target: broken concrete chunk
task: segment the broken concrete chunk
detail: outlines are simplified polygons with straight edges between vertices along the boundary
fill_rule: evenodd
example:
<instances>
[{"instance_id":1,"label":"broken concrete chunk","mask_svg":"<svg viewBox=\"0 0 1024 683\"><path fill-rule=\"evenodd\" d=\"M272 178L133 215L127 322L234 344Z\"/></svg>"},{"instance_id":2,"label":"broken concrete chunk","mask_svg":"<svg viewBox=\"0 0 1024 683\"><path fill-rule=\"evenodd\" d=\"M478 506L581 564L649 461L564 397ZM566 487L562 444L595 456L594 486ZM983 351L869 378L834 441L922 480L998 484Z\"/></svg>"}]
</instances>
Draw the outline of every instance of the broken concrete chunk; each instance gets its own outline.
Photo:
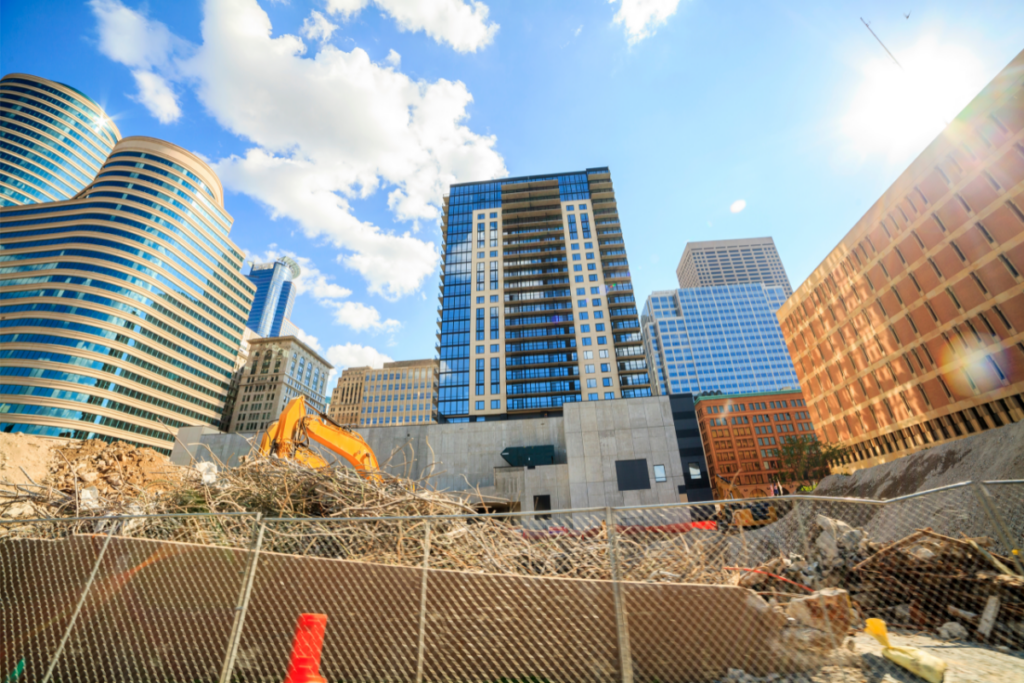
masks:
<instances>
[{"instance_id":1,"label":"broken concrete chunk","mask_svg":"<svg viewBox=\"0 0 1024 683\"><path fill-rule=\"evenodd\" d=\"M939 632L939 636L945 640L956 640L968 638L968 631L963 625L957 622L947 622L940 627Z\"/></svg>"},{"instance_id":2,"label":"broken concrete chunk","mask_svg":"<svg viewBox=\"0 0 1024 683\"><path fill-rule=\"evenodd\" d=\"M846 590L835 588L827 588L807 596L792 599L785 608L787 616L794 619L798 624L825 632L832 632L838 644L842 642L853 620L849 596Z\"/></svg>"}]
</instances>

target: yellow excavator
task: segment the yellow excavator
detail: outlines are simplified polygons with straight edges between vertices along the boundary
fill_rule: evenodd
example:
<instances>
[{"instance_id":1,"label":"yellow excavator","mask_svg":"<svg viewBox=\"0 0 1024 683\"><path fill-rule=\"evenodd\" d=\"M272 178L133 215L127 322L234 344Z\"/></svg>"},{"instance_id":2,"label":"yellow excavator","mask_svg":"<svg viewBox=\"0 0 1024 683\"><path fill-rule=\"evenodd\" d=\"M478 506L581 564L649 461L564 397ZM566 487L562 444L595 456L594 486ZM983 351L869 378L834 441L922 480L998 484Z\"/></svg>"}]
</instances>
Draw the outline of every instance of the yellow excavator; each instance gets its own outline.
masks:
<instances>
[{"instance_id":1,"label":"yellow excavator","mask_svg":"<svg viewBox=\"0 0 1024 683\"><path fill-rule=\"evenodd\" d=\"M288 403L277 420L270 425L262 437L259 450L262 456L274 455L279 458L293 460L298 463L313 468L327 468L330 463L310 448L310 440L315 441L348 461L362 477L376 481L381 481L378 462L372 449L358 433L339 425L323 413L308 414L304 398L301 394Z\"/></svg>"},{"instance_id":2,"label":"yellow excavator","mask_svg":"<svg viewBox=\"0 0 1024 683\"><path fill-rule=\"evenodd\" d=\"M778 512L774 504L765 502L747 503L721 503L715 506L718 508L717 519L721 530L737 530L742 527L748 528L762 526L773 523L778 520ZM728 500L741 500L743 497L735 482L740 473L738 471L729 481L717 474L719 489L728 496Z\"/></svg>"}]
</instances>

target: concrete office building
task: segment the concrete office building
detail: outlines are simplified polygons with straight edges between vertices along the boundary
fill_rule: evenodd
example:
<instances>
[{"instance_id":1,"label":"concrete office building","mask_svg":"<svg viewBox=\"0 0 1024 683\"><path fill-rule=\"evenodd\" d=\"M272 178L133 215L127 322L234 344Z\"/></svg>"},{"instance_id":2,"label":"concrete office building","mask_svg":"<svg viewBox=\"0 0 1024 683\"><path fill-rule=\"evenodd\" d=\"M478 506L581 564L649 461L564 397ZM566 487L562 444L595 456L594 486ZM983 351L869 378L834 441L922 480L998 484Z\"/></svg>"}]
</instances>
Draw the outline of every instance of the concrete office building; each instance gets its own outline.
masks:
<instances>
[{"instance_id":1,"label":"concrete office building","mask_svg":"<svg viewBox=\"0 0 1024 683\"><path fill-rule=\"evenodd\" d=\"M250 345L253 340L261 338L247 326L243 331L242 339L236 359L232 378L225 401L219 429L225 432L229 430L242 379L244 366L248 363L250 351Z\"/></svg>"},{"instance_id":2,"label":"concrete office building","mask_svg":"<svg viewBox=\"0 0 1024 683\"><path fill-rule=\"evenodd\" d=\"M657 391L662 395L716 391L731 394L800 389L800 385L775 314L786 298L784 289L757 284L710 287L653 292L648 298L641 318L648 366L655 375Z\"/></svg>"},{"instance_id":3,"label":"concrete office building","mask_svg":"<svg viewBox=\"0 0 1024 683\"><path fill-rule=\"evenodd\" d=\"M300 395L305 397L308 412L321 414L326 410L325 385L333 366L307 345L295 337L277 337L251 340L249 360L240 372L238 393L228 432L261 432L277 419L288 402Z\"/></svg>"},{"instance_id":4,"label":"concrete office building","mask_svg":"<svg viewBox=\"0 0 1024 683\"><path fill-rule=\"evenodd\" d=\"M536 510L675 503L684 499L688 479L683 474L670 400L662 396L625 401L567 403L562 414L536 419L437 424L402 424L358 429L389 473L412 479L424 478L428 487L459 493L473 504L486 503L488 509ZM183 428L171 461L187 465L193 460L210 460L208 448L223 462L234 463L249 450L249 443L237 435L220 434L206 427ZM554 463L531 468L513 467L500 456L506 448L521 446L553 446ZM670 512L659 510L654 518L660 523L672 520ZM675 520L687 521L688 511L677 509ZM571 518L558 518L557 523L571 523ZM700 489L698 476L692 489Z\"/></svg>"},{"instance_id":5,"label":"concrete office building","mask_svg":"<svg viewBox=\"0 0 1024 683\"><path fill-rule=\"evenodd\" d=\"M92 182L121 136L117 128L101 108L87 96L68 86L34 76L16 73L4 76L0 83L0 151L0 207L5 206L69 200Z\"/></svg>"},{"instance_id":6,"label":"concrete office building","mask_svg":"<svg viewBox=\"0 0 1024 683\"><path fill-rule=\"evenodd\" d=\"M783 289L787 297L792 293L790 282L771 237L693 242L687 243L676 270L679 286L685 288L725 286L738 284L761 283L768 287L777 287Z\"/></svg>"},{"instance_id":7,"label":"concrete office building","mask_svg":"<svg viewBox=\"0 0 1024 683\"><path fill-rule=\"evenodd\" d=\"M366 426L437 423L438 363L435 359L417 360L388 362L379 370L369 369L363 381L358 424Z\"/></svg>"},{"instance_id":8,"label":"concrete office building","mask_svg":"<svg viewBox=\"0 0 1024 683\"><path fill-rule=\"evenodd\" d=\"M1024 143L1024 51L972 101L893 183L779 310L778 316L821 439L850 446L853 455L845 462L834 463L835 470L848 471L882 463L929 446L1024 419Z\"/></svg>"},{"instance_id":9,"label":"concrete office building","mask_svg":"<svg viewBox=\"0 0 1024 683\"><path fill-rule=\"evenodd\" d=\"M781 483L782 466L779 451L787 439L795 437L814 437L815 429L801 392L797 390L764 393L729 395L719 394L697 396L695 400L696 413L716 499L726 499L730 497L726 486L730 483L738 489L742 498L768 496L770 485ZM780 485L790 493L796 488L796 484L789 482Z\"/></svg>"},{"instance_id":10,"label":"concrete office building","mask_svg":"<svg viewBox=\"0 0 1024 683\"><path fill-rule=\"evenodd\" d=\"M282 327L289 321L296 294L293 282L301 273L301 267L290 257L283 257L273 262L253 265L250 272L247 276L257 287L256 293L247 323L248 327L262 337L272 337L283 336Z\"/></svg>"},{"instance_id":11,"label":"concrete office building","mask_svg":"<svg viewBox=\"0 0 1024 683\"><path fill-rule=\"evenodd\" d=\"M564 403L650 396L651 392L627 258L610 175L606 167L571 173L535 176L453 185L444 200L442 227L444 240L437 351L440 359L439 416L444 421L482 420L559 413Z\"/></svg>"},{"instance_id":12,"label":"concrete office building","mask_svg":"<svg viewBox=\"0 0 1024 683\"><path fill-rule=\"evenodd\" d=\"M329 417L340 425L352 427L359 425L363 399L363 388L366 375L372 370L367 366L343 369L332 392L327 412Z\"/></svg>"},{"instance_id":13,"label":"concrete office building","mask_svg":"<svg viewBox=\"0 0 1024 683\"><path fill-rule=\"evenodd\" d=\"M0 430L52 436L124 440L170 453L174 430L185 424L219 425L255 288L242 274L243 254L228 238L232 220L223 209L223 191L216 175L203 160L170 143L145 137L129 137L116 142L94 178L74 199L0 208L0 288L4 292L0 309ZM34 152L42 154L54 127L68 136L62 142L86 143L75 112L85 100L78 92L43 79L18 76L19 86L46 102L50 123L28 102L14 115L0 117L3 141L25 135L25 125L40 133ZM79 164L51 148L54 168L73 176ZM8 169L23 170L14 152L8 158Z\"/></svg>"}]
</instances>

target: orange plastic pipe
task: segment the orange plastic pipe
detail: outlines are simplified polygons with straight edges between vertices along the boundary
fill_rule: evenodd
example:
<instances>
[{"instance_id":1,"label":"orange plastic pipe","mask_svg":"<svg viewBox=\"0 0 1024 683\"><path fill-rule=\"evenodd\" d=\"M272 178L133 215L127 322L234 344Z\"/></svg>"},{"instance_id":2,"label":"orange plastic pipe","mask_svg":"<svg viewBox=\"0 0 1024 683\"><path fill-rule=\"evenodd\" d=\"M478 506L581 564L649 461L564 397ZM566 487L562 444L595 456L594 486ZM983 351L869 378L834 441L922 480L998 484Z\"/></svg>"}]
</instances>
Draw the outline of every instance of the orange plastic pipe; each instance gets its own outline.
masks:
<instances>
[{"instance_id":1,"label":"orange plastic pipe","mask_svg":"<svg viewBox=\"0 0 1024 683\"><path fill-rule=\"evenodd\" d=\"M327 619L327 615L321 614L301 614L298 620L288 670L284 683L327 683L325 678L319 676L319 669Z\"/></svg>"}]
</instances>

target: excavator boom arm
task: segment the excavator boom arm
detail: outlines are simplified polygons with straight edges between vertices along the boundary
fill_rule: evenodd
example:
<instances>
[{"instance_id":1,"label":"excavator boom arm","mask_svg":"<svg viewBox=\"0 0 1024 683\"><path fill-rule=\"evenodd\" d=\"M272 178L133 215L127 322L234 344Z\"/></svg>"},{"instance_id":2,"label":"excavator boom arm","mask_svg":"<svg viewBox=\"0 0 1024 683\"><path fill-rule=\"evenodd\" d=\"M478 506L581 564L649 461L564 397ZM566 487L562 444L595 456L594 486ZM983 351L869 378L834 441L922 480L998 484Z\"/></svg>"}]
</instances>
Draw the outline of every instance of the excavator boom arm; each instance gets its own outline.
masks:
<instances>
[{"instance_id":1,"label":"excavator boom arm","mask_svg":"<svg viewBox=\"0 0 1024 683\"><path fill-rule=\"evenodd\" d=\"M304 397L300 395L289 402L276 422L271 424L262 437L260 445L261 454L294 459L302 464L315 468L327 467L329 463L304 445L305 438L315 441L346 460L362 475L380 482L379 465L372 449L359 434L338 425L324 415L307 415Z\"/></svg>"}]
</instances>

